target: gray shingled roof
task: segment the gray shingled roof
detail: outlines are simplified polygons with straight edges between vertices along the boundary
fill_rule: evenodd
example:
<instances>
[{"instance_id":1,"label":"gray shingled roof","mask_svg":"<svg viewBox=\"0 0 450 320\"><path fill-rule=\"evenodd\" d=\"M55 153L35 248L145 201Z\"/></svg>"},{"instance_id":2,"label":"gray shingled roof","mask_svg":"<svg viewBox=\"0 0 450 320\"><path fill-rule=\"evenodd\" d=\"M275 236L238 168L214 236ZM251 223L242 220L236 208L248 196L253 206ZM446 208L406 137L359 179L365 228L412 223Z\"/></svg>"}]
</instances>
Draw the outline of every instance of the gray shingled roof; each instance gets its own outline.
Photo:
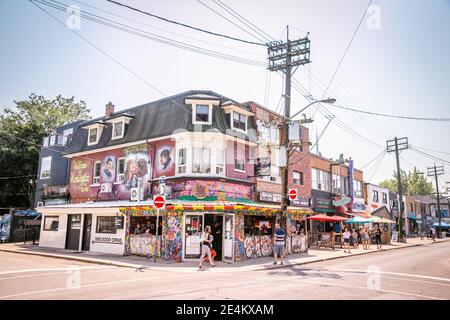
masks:
<instances>
[{"instance_id":1,"label":"gray shingled roof","mask_svg":"<svg viewBox=\"0 0 450 320\"><path fill-rule=\"evenodd\" d=\"M77 130L74 134L67 153L74 153L97 149L142 140L166 136L171 135L176 129L184 129L188 131L194 131L194 126L192 123L191 106L184 103L186 97L197 95L209 95L217 97L221 102L219 108L213 108L213 112L212 125L202 125L201 128L204 131L214 128L223 133L230 129L230 125L226 118L226 115L221 105L226 102L232 100L212 91L193 90L139 106L113 113L113 117L123 114L133 115L135 118L131 120L125 136L121 139L111 140L112 125L107 126L103 130L100 138L98 144L91 146L87 146L88 129ZM234 135L240 138L254 142L257 141L256 131L251 129L255 129L254 121L248 120L249 136L238 132ZM89 125L99 121L103 121L104 117L84 122L83 126Z\"/></svg>"}]
</instances>

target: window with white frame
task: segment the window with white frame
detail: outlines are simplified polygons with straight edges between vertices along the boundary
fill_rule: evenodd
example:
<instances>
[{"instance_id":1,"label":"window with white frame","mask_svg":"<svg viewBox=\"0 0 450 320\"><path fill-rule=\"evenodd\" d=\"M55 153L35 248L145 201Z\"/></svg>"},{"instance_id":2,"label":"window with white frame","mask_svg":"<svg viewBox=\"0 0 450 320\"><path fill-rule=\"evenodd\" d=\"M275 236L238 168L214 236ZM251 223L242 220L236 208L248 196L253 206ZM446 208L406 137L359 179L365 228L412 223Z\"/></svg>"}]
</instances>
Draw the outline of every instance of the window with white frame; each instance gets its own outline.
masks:
<instances>
[{"instance_id":1,"label":"window with white frame","mask_svg":"<svg viewBox=\"0 0 450 320\"><path fill-rule=\"evenodd\" d=\"M177 173L180 174L186 173L187 169L187 148L182 148L178 149L177 168Z\"/></svg>"},{"instance_id":2,"label":"window with white frame","mask_svg":"<svg viewBox=\"0 0 450 320\"><path fill-rule=\"evenodd\" d=\"M63 132L62 144L65 146L67 146L71 139L73 134L73 128L68 128L70 129L65 129Z\"/></svg>"},{"instance_id":3,"label":"window with white frame","mask_svg":"<svg viewBox=\"0 0 450 320\"><path fill-rule=\"evenodd\" d=\"M118 121L113 123L113 130L112 137L113 141L115 139L123 138L124 134L124 122L122 121Z\"/></svg>"},{"instance_id":4,"label":"window with white frame","mask_svg":"<svg viewBox=\"0 0 450 320\"><path fill-rule=\"evenodd\" d=\"M51 146L55 145L56 141L56 135L52 135L51 134L50 139L49 145Z\"/></svg>"},{"instance_id":5,"label":"window with white frame","mask_svg":"<svg viewBox=\"0 0 450 320\"><path fill-rule=\"evenodd\" d=\"M216 149L216 164L215 162L216 170L216 174L219 175L223 175L224 173L224 150L222 149Z\"/></svg>"},{"instance_id":6,"label":"window with white frame","mask_svg":"<svg viewBox=\"0 0 450 320\"><path fill-rule=\"evenodd\" d=\"M117 176L116 181L119 182L123 182L125 179L125 158L119 158L117 161Z\"/></svg>"},{"instance_id":7,"label":"window with white frame","mask_svg":"<svg viewBox=\"0 0 450 320\"><path fill-rule=\"evenodd\" d=\"M359 181L355 180L354 183L354 197L358 198L362 198L362 181Z\"/></svg>"},{"instance_id":8,"label":"window with white frame","mask_svg":"<svg viewBox=\"0 0 450 320\"><path fill-rule=\"evenodd\" d=\"M98 128L91 128L89 129L88 140L88 145L96 144L98 141Z\"/></svg>"},{"instance_id":9,"label":"window with white frame","mask_svg":"<svg viewBox=\"0 0 450 320\"><path fill-rule=\"evenodd\" d=\"M99 161L98 161L94 163L93 174L93 184L99 184L100 182L101 163L100 161Z\"/></svg>"},{"instance_id":10,"label":"window with white frame","mask_svg":"<svg viewBox=\"0 0 450 320\"><path fill-rule=\"evenodd\" d=\"M332 182L333 186L333 193L340 194L342 194L342 186L341 182L342 180L340 175L333 174L332 176L333 178Z\"/></svg>"},{"instance_id":11,"label":"window with white frame","mask_svg":"<svg viewBox=\"0 0 450 320\"><path fill-rule=\"evenodd\" d=\"M379 195L378 191L374 190L373 191L373 202L377 202L378 204L379 200Z\"/></svg>"},{"instance_id":12,"label":"window with white frame","mask_svg":"<svg viewBox=\"0 0 450 320\"><path fill-rule=\"evenodd\" d=\"M49 146L49 137L44 137L43 140L43 146L45 147Z\"/></svg>"},{"instance_id":13,"label":"window with white frame","mask_svg":"<svg viewBox=\"0 0 450 320\"><path fill-rule=\"evenodd\" d=\"M314 168L312 168L312 188L317 190L330 191L330 176L329 172Z\"/></svg>"},{"instance_id":14,"label":"window with white frame","mask_svg":"<svg viewBox=\"0 0 450 320\"><path fill-rule=\"evenodd\" d=\"M234 145L234 170L237 171L245 171L245 145L235 142Z\"/></svg>"},{"instance_id":15,"label":"window with white frame","mask_svg":"<svg viewBox=\"0 0 450 320\"><path fill-rule=\"evenodd\" d=\"M383 204L387 204L387 193L383 192L381 193L382 195L382 202Z\"/></svg>"},{"instance_id":16,"label":"window with white frame","mask_svg":"<svg viewBox=\"0 0 450 320\"><path fill-rule=\"evenodd\" d=\"M194 110L195 114L194 115L195 119L195 123L211 123L210 105L200 104L196 104Z\"/></svg>"},{"instance_id":17,"label":"window with white frame","mask_svg":"<svg viewBox=\"0 0 450 320\"><path fill-rule=\"evenodd\" d=\"M235 111L233 111L233 115L232 128L244 131L247 131L247 116L242 114Z\"/></svg>"},{"instance_id":18,"label":"window with white frame","mask_svg":"<svg viewBox=\"0 0 450 320\"><path fill-rule=\"evenodd\" d=\"M52 158L51 156L47 156L42 158L41 163L40 177L41 179L45 179L50 178L51 166Z\"/></svg>"},{"instance_id":19,"label":"window with white frame","mask_svg":"<svg viewBox=\"0 0 450 320\"><path fill-rule=\"evenodd\" d=\"M46 231L58 231L59 223L59 216L45 216L44 219L44 223L43 230Z\"/></svg>"},{"instance_id":20,"label":"window with white frame","mask_svg":"<svg viewBox=\"0 0 450 320\"><path fill-rule=\"evenodd\" d=\"M293 183L299 185L303 185L303 172L293 171Z\"/></svg>"},{"instance_id":21,"label":"window with white frame","mask_svg":"<svg viewBox=\"0 0 450 320\"><path fill-rule=\"evenodd\" d=\"M211 173L211 150L208 148L198 148L194 147L193 149L192 160L192 172L195 173Z\"/></svg>"}]
</instances>

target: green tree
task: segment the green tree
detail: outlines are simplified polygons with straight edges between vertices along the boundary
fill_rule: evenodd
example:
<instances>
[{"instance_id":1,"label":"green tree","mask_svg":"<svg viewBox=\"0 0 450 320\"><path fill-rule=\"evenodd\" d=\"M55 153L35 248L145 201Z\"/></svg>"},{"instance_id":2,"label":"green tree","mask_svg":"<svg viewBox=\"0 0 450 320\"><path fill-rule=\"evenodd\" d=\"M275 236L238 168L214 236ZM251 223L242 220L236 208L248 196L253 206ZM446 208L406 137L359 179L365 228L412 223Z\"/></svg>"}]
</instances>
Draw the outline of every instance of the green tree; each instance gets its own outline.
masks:
<instances>
[{"instance_id":1,"label":"green tree","mask_svg":"<svg viewBox=\"0 0 450 320\"><path fill-rule=\"evenodd\" d=\"M14 108L5 107L0 116L0 207L27 207L31 204L34 183L37 175L40 148L43 138L53 132L59 126L81 119L89 118L89 110L83 100L77 102L74 97L66 98L59 95L54 100L47 100L42 96L32 93L27 100L19 101L14 101Z\"/></svg>"},{"instance_id":2,"label":"green tree","mask_svg":"<svg viewBox=\"0 0 450 320\"><path fill-rule=\"evenodd\" d=\"M411 196L424 195L429 195L433 192L433 188L432 183L427 180L415 167L412 172L411 170L407 173L403 170L401 170L401 177L403 193L405 195ZM380 186L387 188L393 192L398 192L397 175L396 171L393 172L393 178L380 182Z\"/></svg>"}]
</instances>

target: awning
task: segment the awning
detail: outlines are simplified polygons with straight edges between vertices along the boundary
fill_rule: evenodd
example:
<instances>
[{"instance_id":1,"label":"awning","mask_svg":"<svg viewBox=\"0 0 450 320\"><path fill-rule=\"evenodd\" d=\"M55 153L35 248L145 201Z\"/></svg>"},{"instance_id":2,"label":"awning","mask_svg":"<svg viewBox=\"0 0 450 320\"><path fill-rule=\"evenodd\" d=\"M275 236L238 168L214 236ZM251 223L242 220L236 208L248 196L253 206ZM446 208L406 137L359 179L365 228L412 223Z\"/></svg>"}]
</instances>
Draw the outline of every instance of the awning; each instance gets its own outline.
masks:
<instances>
[{"instance_id":1,"label":"awning","mask_svg":"<svg viewBox=\"0 0 450 320\"><path fill-rule=\"evenodd\" d=\"M318 221L339 222L336 219L330 216L328 216L324 214L319 214L306 218L314 221Z\"/></svg>"},{"instance_id":2,"label":"awning","mask_svg":"<svg viewBox=\"0 0 450 320\"><path fill-rule=\"evenodd\" d=\"M314 211L317 212L326 212L335 213L335 210L331 208L314 208Z\"/></svg>"},{"instance_id":3,"label":"awning","mask_svg":"<svg viewBox=\"0 0 450 320\"><path fill-rule=\"evenodd\" d=\"M354 223L359 224L366 223L370 223L374 221L371 219L364 218L356 216L354 216L354 217L350 219L345 221L346 224L350 224Z\"/></svg>"}]
</instances>

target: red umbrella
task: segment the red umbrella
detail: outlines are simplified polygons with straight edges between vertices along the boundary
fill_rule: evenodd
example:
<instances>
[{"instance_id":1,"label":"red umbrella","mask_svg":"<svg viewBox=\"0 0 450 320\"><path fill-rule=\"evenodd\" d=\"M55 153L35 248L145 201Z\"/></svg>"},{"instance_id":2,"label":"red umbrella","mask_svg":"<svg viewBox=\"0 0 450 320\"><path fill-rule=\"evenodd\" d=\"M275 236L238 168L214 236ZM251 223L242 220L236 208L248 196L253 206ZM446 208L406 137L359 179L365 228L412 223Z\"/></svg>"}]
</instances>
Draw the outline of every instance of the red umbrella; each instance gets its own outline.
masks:
<instances>
[{"instance_id":1,"label":"red umbrella","mask_svg":"<svg viewBox=\"0 0 450 320\"><path fill-rule=\"evenodd\" d=\"M336 222L337 220L332 217L328 216L324 214L319 214L306 218L308 219L316 221L327 221Z\"/></svg>"},{"instance_id":2,"label":"red umbrella","mask_svg":"<svg viewBox=\"0 0 450 320\"><path fill-rule=\"evenodd\" d=\"M347 219L349 218L340 216L334 215L329 218L331 218L336 219L334 220L338 222L342 221L349 220Z\"/></svg>"}]
</instances>

